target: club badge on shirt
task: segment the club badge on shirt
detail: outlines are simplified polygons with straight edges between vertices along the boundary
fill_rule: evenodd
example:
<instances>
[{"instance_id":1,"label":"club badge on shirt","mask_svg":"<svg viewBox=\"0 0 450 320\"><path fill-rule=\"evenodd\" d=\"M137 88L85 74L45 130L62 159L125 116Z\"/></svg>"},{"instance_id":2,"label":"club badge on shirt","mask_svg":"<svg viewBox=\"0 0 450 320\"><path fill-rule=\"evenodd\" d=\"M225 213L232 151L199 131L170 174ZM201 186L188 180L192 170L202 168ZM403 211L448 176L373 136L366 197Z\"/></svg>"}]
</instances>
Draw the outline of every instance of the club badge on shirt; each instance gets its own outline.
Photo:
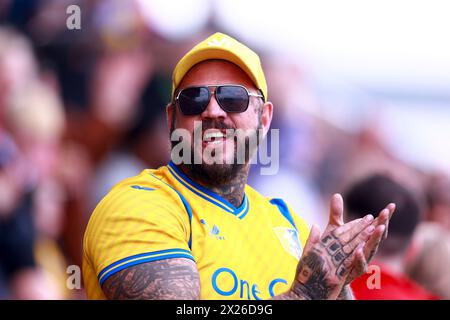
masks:
<instances>
[{"instance_id":1,"label":"club badge on shirt","mask_svg":"<svg viewBox=\"0 0 450 320\"><path fill-rule=\"evenodd\" d=\"M302 252L300 241L298 236L298 232L294 229L279 226L273 229L275 233L280 241L285 251L290 254L298 260L300 259Z\"/></svg>"}]
</instances>

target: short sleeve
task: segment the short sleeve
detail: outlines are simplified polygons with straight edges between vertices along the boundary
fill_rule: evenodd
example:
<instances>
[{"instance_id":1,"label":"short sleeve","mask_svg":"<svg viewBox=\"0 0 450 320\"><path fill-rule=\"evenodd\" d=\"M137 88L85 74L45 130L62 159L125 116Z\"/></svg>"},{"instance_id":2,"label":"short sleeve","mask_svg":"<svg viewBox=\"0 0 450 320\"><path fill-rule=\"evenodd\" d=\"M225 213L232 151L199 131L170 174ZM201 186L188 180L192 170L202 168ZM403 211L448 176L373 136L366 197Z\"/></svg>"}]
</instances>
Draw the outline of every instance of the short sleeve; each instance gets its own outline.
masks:
<instances>
[{"instance_id":1,"label":"short sleeve","mask_svg":"<svg viewBox=\"0 0 450 320\"><path fill-rule=\"evenodd\" d=\"M104 198L93 212L86 231L84 241L84 253L96 274L101 286L107 278L120 271L129 267L143 263L172 258L184 258L194 260L189 247L190 243L190 223L191 215L189 205L181 195L174 190L159 189L136 186L124 186L113 191Z\"/></svg>"}]
</instances>

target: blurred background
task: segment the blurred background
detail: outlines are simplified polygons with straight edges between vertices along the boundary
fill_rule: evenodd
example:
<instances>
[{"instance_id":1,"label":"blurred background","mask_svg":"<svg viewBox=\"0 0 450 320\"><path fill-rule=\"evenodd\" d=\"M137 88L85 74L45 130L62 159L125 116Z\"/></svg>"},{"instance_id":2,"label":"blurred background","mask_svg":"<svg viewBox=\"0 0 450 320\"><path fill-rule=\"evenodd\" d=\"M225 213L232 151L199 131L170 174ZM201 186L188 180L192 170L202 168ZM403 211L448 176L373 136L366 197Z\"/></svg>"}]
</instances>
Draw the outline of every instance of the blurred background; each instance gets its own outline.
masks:
<instances>
[{"instance_id":1,"label":"blurred background","mask_svg":"<svg viewBox=\"0 0 450 320\"><path fill-rule=\"evenodd\" d=\"M0 0L0 299L84 299L83 289L70 289L67 284L69 264L81 266L83 232L93 208L115 183L144 169L165 165L169 158L168 130L165 119L165 106L170 99L171 73L177 61L197 42L218 31L232 35L259 53L269 86L269 99L274 103L275 111L272 128L280 129L280 170L275 176L260 176L257 164L252 171L249 184L266 196L283 197L311 226L314 222L323 229L327 222L329 197L336 192L350 192L358 182L376 174L403 187L396 201L401 213L393 218L389 238L402 240L402 244L377 256L386 274L402 292L401 298L427 297L450 299L450 179L450 44L448 40L450 5L447 1L359 1L353 0L333 1L189 0ZM73 12L66 11L71 4L80 7L81 29L68 29L67 22ZM357 197L371 200L380 211L384 205L373 191ZM412 198L415 210L407 205Z\"/></svg>"}]
</instances>

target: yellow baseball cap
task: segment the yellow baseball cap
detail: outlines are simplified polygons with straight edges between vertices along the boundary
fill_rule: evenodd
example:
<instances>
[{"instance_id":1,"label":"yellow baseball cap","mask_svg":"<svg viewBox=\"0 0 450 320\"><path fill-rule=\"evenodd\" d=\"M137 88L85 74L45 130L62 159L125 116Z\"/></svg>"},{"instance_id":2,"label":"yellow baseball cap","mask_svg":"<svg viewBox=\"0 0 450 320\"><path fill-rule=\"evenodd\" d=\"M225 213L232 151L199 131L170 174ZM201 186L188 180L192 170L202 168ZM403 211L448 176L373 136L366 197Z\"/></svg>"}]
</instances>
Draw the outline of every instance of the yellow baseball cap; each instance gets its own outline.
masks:
<instances>
[{"instance_id":1,"label":"yellow baseball cap","mask_svg":"<svg viewBox=\"0 0 450 320\"><path fill-rule=\"evenodd\" d=\"M263 70L262 69L259 57L255 52L235 39L223 33L215 33L195 46L186 54L182 58L177 64L173 72L172 79L172 95L187 72L195 65L200 62L207 60L216 59L225 60L233 63L240 67L252 80L256 86L263 94L265 102L267 99L267 86Z\"/></svg>"}]
</instances>

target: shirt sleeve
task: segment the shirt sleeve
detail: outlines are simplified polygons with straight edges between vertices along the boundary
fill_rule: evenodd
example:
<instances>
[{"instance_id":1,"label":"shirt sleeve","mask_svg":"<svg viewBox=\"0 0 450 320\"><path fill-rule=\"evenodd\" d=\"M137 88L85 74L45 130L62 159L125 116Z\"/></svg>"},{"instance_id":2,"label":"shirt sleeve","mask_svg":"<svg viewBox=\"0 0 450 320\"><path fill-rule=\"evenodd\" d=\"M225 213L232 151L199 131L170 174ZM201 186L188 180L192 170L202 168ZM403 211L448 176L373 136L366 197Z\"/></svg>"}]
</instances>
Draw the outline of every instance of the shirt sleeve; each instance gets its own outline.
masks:
<instances>
[{"instance_id":1,"label":"shirt sleeve","mask_svg":"<svg viewBox=\"0 0 450 320\"><path fill-rule=\"evenodd\" d=\"M107 278L114 274L129 267L143 263L172 258L184 258L194 260L190 249L191 233L190 227L191 215L189 205L182 195L173 190L159 189L135 186L123 186L107 195L93 212L85 234L84 245L85 254L98 277L101 286Z\"/></svg>"}]
</instances>

